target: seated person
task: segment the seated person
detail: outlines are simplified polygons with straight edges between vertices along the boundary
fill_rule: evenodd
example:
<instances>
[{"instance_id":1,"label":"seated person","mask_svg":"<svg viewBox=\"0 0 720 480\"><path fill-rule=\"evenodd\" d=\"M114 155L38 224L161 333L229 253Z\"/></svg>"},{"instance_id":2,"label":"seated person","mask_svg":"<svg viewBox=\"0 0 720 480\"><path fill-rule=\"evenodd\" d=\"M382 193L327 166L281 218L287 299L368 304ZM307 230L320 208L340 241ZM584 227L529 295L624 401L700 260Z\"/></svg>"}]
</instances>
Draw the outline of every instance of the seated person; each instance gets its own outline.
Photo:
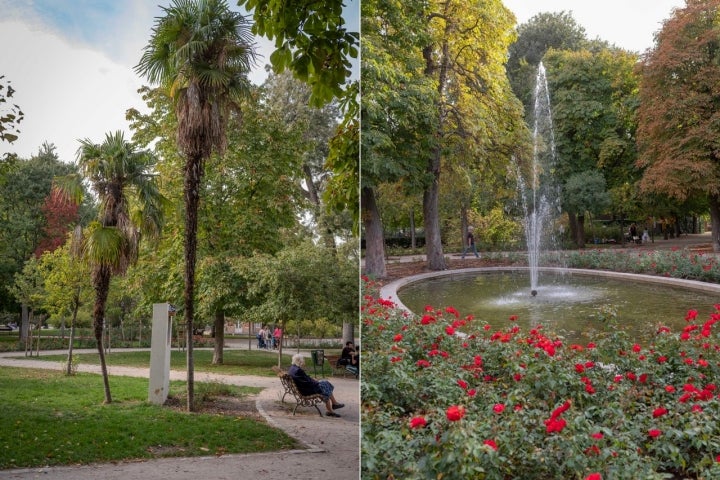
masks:
<instances>
[{"instance_id":1,"label":"seated person","mask_svg":"<svg viewBox=\"0 0 720 480\"><path fill-rule=\"evenodd\" d=\"M341 417L333 410L344 407L344 404L337 402L333 394L334 386L325 380L318 381L310 377L303 369L305 365L304 357L300 354L295 354L292 358L292 364L288 371L288 375L292 378L296 385L299 392L303 395L321 394L324 398L327 412L325 416L334 417Z\"/></svg>"},{"instance_id":2,"label":"seated person","mask_svg":"<svg viewBox=\"0 0 720 480\"><path fill-rule=\"evenodd\" d=\"M359 361L357 352L352 341L348 341L342 351L340 359L338 361L338 365L344 365L348 370L357 375L359 368Z\"/></svg>"}]
</instances>

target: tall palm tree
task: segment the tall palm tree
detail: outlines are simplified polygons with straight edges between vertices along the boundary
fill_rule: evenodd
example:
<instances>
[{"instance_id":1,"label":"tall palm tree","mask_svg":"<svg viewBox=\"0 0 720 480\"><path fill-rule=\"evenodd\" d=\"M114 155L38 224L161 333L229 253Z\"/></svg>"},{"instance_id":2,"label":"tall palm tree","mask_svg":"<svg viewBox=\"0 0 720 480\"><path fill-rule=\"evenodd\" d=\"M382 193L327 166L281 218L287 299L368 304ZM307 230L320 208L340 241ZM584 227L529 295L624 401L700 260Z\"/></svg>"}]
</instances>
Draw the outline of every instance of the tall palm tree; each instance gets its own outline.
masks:
<instances>
[{"instance_id":1,"label":"tall palm tree","mask_svg":"<svg viewBox=\"0 0 720 480\"><path fill-rule=\"evenodd\" d=\"M122 275L137 258L141 233L156 236L161 232L163 198L158 189L153 171L156 159L150 152L136 149L132 143L126 141L122 132L107 133L103 144L96 144L88 139L82 140L77 159L79 173L55 179L55 187L67 197L78 203L82 201L83 190L82 185L83 179L89 183L99 202L98 217L82 233L82 256L91 266L93 287L95 292L93 323L104 383L105 404L112 401L102 340L106 304L112 275Z\"/></svg>"},{"instance_id":2,"label":"tall palm tree","mask_svg":"<svg viewBox=\"0 0 720 480\"><path fill-rule=\"evenodd\" d=\"M177 142L180 153L185 157L184 177L185 225L184 253L185 260L184 316L187 341L187 410L194 411L194 369L192 335L193 331L195 275L197 240L198 208L204 164L213 152L222 153L226 146L226 123L232 106L237 105L249 88L248 74L255 61L254 45L249 23L240 13L231 11L224 0L174 0L169 7L163 7L164 15L156 20L149 42L135 70L153 84L157 84L173 99L178 123Z\"/></svg>"}]
</instances>

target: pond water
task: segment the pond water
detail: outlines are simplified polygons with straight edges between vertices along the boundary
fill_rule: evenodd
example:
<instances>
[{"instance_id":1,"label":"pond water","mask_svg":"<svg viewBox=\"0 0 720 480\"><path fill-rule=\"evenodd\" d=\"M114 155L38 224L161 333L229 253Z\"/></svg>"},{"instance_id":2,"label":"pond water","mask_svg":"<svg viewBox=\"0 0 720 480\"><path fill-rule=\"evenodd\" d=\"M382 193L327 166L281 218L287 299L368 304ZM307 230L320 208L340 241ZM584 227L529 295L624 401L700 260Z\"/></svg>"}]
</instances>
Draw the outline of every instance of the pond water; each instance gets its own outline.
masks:
<instances>
[{"instance_id":1,"label":"pond water","mask_svg":"<svg viewBox=\"0 0 720 480\"><path fill-rule=\"evenodd\" d=\"M698 311L697 322L704 323L715 310L713 305L720 302L720 295L686 288L567 272L561 274L550 272L540 272L536 297L531 296L529 274L524 271L495 271L447 275L424 280L402 287L397 294L402 303L413 312L422 313L426 304L440 309L451 305L463 316L471 314L481 322L486 322L498 329L508 327L510 315L518 315L517 324L526 330L541 324L550 331L565 334L569 339L580 341L598 331L604 331L610 328L621 328L628 331L632 338L645 339L651 336L661 324L679 332L686 324L685 317L690 308ZM616 319L611 327L604 319L609 317L612 311Z\"/></svg>"}]
</instances>

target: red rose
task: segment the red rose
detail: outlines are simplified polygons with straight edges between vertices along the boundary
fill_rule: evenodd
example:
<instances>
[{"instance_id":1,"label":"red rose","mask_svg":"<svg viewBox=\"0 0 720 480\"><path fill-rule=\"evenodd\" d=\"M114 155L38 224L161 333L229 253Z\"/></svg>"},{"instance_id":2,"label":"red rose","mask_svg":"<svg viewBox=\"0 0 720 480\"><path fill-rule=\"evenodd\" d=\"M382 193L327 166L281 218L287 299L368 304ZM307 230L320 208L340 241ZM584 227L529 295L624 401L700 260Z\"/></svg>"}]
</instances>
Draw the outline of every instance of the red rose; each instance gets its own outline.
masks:
<instances>
[{"instance_id":1,"label":"red rose","mask_svg":"<svg viewBox=\"0 0 720 480\"><path fill-rule=\"evenodd\" d=\"M464 417L465 411L464 407L455 405L448 407L446 414L448 421L458 421Z\"/></svg>"},{"instance_id":2,"label":"red rose","mask_svg":"<svg viewBox=\"0 0 720 480\"><path fill-rule=\"evenodd\" d=\"M410 428L412 429L416 429L424 427L428 424L425 418L421 416L416 416L418 417L413 417L410 421Z\"/></svg>"},{"instance_id":3,"label":"red rose","mask_svg":"<svg viewBox=\"0 0 720 480\"><path fill-rule=\"evenodd\" d=\"M653 413L653 417L656 418L664 415L668 413L668 411L666 408L662 407L657 407L659 408L654 409Z\"/></svg>"}]
</instances>

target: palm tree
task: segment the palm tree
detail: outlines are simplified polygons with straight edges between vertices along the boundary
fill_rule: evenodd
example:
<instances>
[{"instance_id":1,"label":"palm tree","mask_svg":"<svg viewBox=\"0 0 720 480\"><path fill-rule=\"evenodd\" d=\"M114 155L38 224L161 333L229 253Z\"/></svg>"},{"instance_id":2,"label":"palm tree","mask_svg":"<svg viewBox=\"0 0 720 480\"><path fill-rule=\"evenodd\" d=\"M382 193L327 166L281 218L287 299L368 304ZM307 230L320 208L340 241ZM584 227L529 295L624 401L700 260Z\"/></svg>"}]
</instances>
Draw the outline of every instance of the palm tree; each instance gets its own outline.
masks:
<instances>
[{"instance_id":1,"label":"palm tree","mask_svg":"<svg viewBox=\"0 0 720 480\"><path fill-rule=\"evenodd\" d=\"M122 275L132 263L136 262L141 232L150 236L158 236L162 227L162 208L163 198L158 190L153 171L156 159L150 152L136 149L134 145L126 141L122 132L107 133L103 144L96 144L88 139L82 140L77 159L79 173L55 179L55 187L67 197L80 204L83 195L82 180L88 181L99 203L98 216L82 233L82 257L89 263L95 296L93 312L93 324L104 382L105 404L112 401L102 340L106 304L112 275Z\"/></svg>"},{"instance_id":2,"label":"palm tree","mask_svg":"<svg viewBox=\"0 0 720 480\"><path fill-rule=\"evenodd\" d=\"M184 252L185 260L184 316L187 341L187 410L193 411L194 387L192 335L193 329L196 254L197 244L197 215L204 164L213 152L222 153L226 146L226 123L232 106L237 105L249 88L247 75L255 61L254 45L249 23L240 13L231 11L224 0L174 0L169 7L163 7L164 15L156 20L149 42L135 70L154 84L158 84L173 99L178 123L177 142L180 153L185 157L184 178L185 226Z\"/></svg>"}]
</instances>

